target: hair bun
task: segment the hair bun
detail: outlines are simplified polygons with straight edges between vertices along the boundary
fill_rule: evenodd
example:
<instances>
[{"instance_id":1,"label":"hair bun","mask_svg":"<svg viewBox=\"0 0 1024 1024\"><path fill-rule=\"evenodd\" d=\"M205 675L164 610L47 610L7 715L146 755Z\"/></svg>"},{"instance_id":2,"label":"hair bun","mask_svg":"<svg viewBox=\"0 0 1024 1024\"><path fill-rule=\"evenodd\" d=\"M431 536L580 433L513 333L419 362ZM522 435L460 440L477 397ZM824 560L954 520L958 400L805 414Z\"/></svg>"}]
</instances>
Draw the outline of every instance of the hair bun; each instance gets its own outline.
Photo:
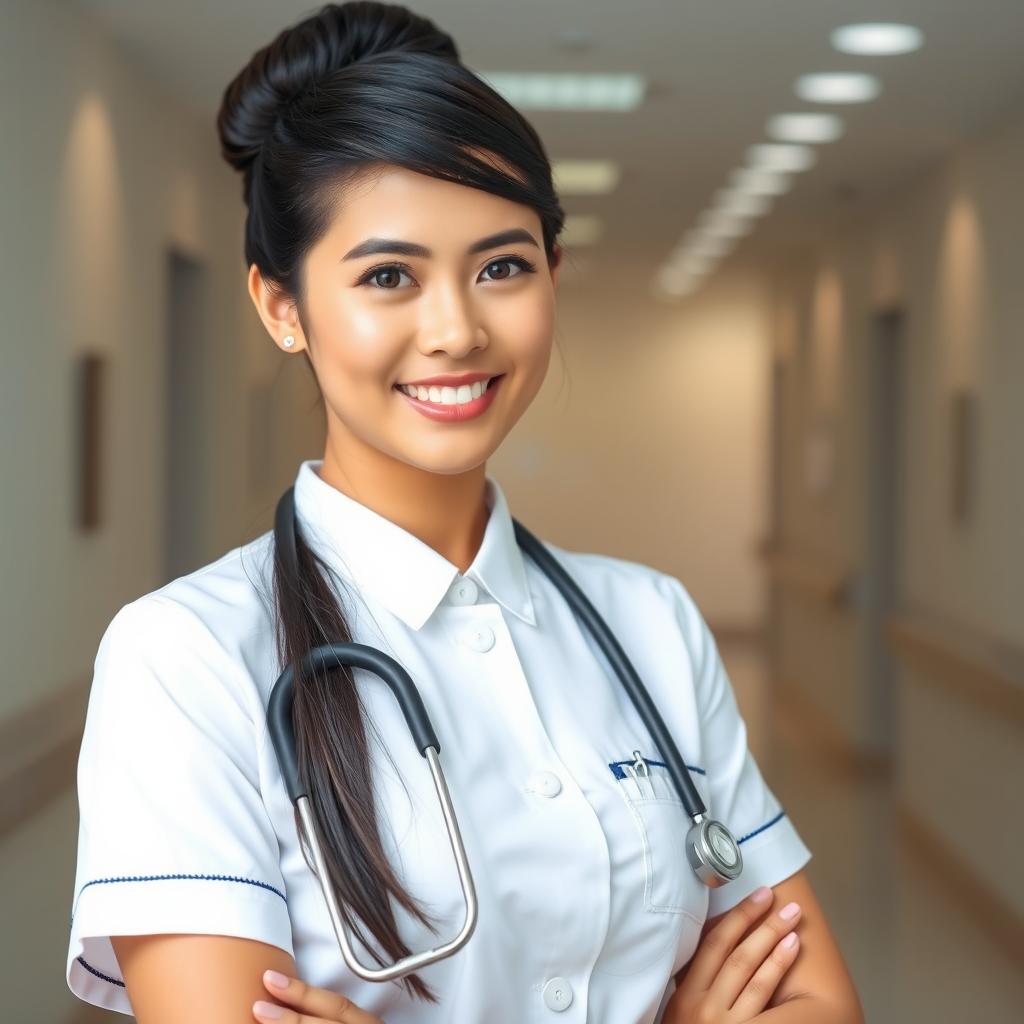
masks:
<instances>
[{"instance_id":1,"label":"hair bun","mask_svg":"<svg viewBox=\"0 0 1024 1024\"><path fill-rule=\"evenodd\" d=\"M324 77L368 58L391 52L429 53L455 62L460 59L454 40L429 20L401 5L365 0L351 0L343 4L327 3L317 13L281 31L273 41L256 52L225 89L216 122L223 158L237 170L245 170L258 154L263 143L289 104Z\"/></svg>"}]
</instances>

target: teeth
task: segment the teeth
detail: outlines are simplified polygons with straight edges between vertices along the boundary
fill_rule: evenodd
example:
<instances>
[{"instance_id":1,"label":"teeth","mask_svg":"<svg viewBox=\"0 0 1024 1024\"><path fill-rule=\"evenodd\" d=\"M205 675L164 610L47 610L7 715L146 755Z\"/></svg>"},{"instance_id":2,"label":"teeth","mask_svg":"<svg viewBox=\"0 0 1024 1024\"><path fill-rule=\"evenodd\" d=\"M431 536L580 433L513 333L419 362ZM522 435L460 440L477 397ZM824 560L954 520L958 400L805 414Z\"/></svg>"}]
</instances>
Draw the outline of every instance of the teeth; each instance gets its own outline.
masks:
<instances>
[{"instance_id":1,"label":"teeth","mask_svg":"<svg viewBox=\"0 0 1024 1024\"><path fill-rule=\"evenodd\" d=\"M447 386L399 385L400 389L405 393L422 401L429 401L435 404L453 405L458 404L465 404L478 398L487 390L489 381L481 380L469 385L463 385L458 388Z\"/></svg>"}]
</instances>

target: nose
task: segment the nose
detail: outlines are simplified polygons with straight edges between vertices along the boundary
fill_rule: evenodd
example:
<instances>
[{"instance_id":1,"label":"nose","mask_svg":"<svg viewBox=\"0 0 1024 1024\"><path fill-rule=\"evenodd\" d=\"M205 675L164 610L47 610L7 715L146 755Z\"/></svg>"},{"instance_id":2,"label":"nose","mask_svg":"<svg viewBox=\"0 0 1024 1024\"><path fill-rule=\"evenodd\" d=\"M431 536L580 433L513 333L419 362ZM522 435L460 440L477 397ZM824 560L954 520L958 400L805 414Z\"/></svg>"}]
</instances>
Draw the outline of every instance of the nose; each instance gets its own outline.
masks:
<instances>
[{"instance_id":1,"label":"nose","mask_svg":"<svg viewBox=\"0 0 1024 1024\"><path fill-rule=\"evenodd\" d=\"M488 337L483 325L478 322L471 303L457 294L457 287L442 291L431 306L419 335L418 348L425 356L443 352L455 360L461 360L477 349L485 349L488 344Z\"/></svg>"}]
</instances>

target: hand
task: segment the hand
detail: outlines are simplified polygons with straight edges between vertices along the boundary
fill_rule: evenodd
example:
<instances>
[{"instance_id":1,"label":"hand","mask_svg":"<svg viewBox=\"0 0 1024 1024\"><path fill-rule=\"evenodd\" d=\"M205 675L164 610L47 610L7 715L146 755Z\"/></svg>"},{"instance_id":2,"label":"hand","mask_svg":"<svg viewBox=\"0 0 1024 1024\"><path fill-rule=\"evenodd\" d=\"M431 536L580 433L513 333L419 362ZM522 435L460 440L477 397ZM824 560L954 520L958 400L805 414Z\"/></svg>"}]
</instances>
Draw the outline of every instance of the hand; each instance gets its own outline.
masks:
<instances>
[{"instance_id":1,"label":"hand","mask_svg":"<svg viewBox=\"0 0 1024 1024\"><path fill-rule=\"evenodd\" d=\"M281 974L276 975L278 979L284 978L287 984L284 988L274 985L271 980L276 972L266 971L263 976L264 984L275 999L287 1005L283 1007L258 1000L253 1007L253 1013L256 1019L263 1022L279 1022L283 1024L385 1024L380 1019L357 1006L346 997L338 993L309 985L297 978L285 978Z\"/></svg>"},{"instance_id":2,"label":"hand","mask_svg":"<svg viewBox=\"0 0 1024 1024\"><path fill-rule=\"evenodd\" d=\"M776 911L763 921L766 911L773 908L774 894L768 887L762 887L724 915L704 937L685 971L685 975L670 999L663 1016L663 1024L738 1024L755 1018L767 1005L784 974L795 961L799 947L798 935L793 930L800 919L800 907L794 903L781 910L794 913L785 919ZM753 924L754 930L744 939L744 934ZM784 943L792 937L792 945L788 947Z\"/></svg>"}]
</instances>

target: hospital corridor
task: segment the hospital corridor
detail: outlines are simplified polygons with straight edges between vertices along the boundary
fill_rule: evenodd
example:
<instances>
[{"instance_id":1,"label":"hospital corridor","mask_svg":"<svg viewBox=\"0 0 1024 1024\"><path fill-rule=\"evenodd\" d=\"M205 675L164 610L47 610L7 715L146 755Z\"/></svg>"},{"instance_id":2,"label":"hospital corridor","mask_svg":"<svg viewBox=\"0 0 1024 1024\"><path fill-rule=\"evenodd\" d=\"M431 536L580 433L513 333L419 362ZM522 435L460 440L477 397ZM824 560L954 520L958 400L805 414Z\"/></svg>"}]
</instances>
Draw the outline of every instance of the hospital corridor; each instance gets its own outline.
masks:
<instances>
[{"instance_id":1,"label":"hospital corridor","mask_svg":"<svg viewBox=\"0 0 1024 1024\"><path fill-rule=\"evenodd\" d=\"M710 894L707 909L802 870L814 888L869 1024L1012 1024L1024 1014L1024 500L1024 3L782 0L592 0L313 5L252 0L0 0L0 299L5 335L0 383L0 566L9 585L0 601L0 882L4 893L3 1024L187 1024L174 1010L140 1012L111 937L173 933L261 939L315 978L356 978L334 941L316 877L301 860L277 734L252 699L278 675L269 620L242 621L246 609L300 608L284 635L315 637L329 589L307 589L319 527L349 550L374 612L350 620L404 664L440 738L440 758L479 891L479 923L464 948L422 969L452 1004L379 1003L386 1024L692 1024L670 998L705 920L685 789L721 824L745 871ZM620 681L512 532L510 516L564 556L636 665L679 748L679 765L650 739L650 719L628 708ZM301 93L273 75L239 102L256 54L288 27L315 16L318 32L291 42L324 47L324 33L364 24L353 62L321 68ZM458 41L458 71L425 42L389 53L360 19L408 18L412 10ZM440 856L411 870L437 893L457 877L440 813L436 832L396 831L396 858ZM514 915L562 883L581 907L574 947L541 921L524 936ZM392 172L308 206L294 181L328 181L326 154ZM410 742L380 686L367 704L397 759ZM181 634L133 630L130 612L182 603ZM305 695L290 738L308 767L345 729L316 748ZM464 158L473 140L452 125L469 125L522 166ZM651 882L696 899L651 914ZM260 281L300 282L298 317ZM668 788L655 809L623 788L652 778ZM327 104L353 94L394 114L335 112ZM403 782L436 799L422 750ZM316 774L334 785L357 760L348 748ZM747 1020L805 1021L785 1001ZM260 606L256 572L290 584ZM505 787L527 796L509 809L484 797ZM298 178L299 134L320 148ZM466 516L471 485L485 488L483 515ZM280 496L293 486L304 543ZM508 976L474 981L477 966L500 962ZM247 562L273 540L279 559ZM261 122L251 96L278 106ZM294 277L283 258L312 256Z\"/></svg>"}]
</instances>

